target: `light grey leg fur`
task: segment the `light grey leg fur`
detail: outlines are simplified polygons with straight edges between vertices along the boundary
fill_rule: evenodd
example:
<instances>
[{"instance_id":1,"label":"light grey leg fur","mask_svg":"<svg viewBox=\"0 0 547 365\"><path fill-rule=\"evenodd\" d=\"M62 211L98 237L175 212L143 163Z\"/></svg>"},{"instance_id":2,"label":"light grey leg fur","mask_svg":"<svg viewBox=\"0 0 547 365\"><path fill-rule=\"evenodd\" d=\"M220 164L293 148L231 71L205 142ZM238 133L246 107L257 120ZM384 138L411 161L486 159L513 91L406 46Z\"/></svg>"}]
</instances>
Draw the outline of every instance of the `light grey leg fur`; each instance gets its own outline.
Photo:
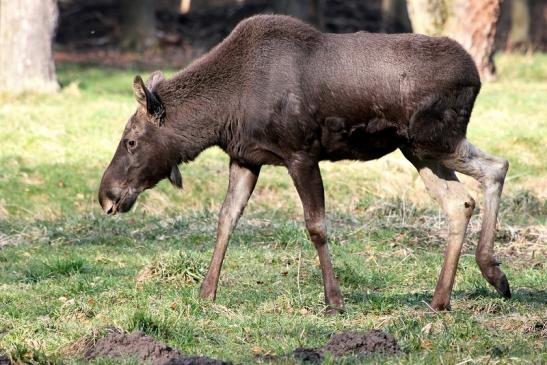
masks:
<instances>
[{"instance_id":1,"label":"light grey leg fur","mask_svg":"<svg viewBox=\"0 0 547 365\"><path fill-rule=\"evenodd\" d=\"M216 242L212 258L208 272L201 286L200 296L206 299L215 300L218 282L222 265L224 259L230 236L238 221L255 187L260 171L260 167L251 168L240 165L233 161L230 161L230 172L228 192L220 212L218 225Z\"/></svg>"},{"instance_id":2,"label":"light grey leg fur","mask_svg":"<svg viewBox=\"0 0 547 365\"><path fill-rule=\"evenodd\" d=\"M436 287L431 306L436 310L446 310L450 309L450 298L455 279L458 263L468 224L476 203L457 178L454 172L436 161L423 161L413 156L409 153L405 151L405 156L411 161L418 171L430 195L438 202L445 214L448 220L449 230L444 262Z\"/></svg>"},{"instance_id":3,"label":"light grey leg fur","mask_svg":"<svg viewBox=\"0 0 547 365\"><path fill-rule=\"evenodd\" d=\"M474 146L466 140L462 140L455 153L441 162L448 168L470 176L474 178L480 182L484 191L484 208L483 219L480 237L476 252L476 260L484 277L503 296L507 298L511 297L510 287L506 275L499 269L499 263L494 256L494 246L497 218L502 190L509 165L507 160L494 156L485 153Z\"/></svg>"}]
</instances>

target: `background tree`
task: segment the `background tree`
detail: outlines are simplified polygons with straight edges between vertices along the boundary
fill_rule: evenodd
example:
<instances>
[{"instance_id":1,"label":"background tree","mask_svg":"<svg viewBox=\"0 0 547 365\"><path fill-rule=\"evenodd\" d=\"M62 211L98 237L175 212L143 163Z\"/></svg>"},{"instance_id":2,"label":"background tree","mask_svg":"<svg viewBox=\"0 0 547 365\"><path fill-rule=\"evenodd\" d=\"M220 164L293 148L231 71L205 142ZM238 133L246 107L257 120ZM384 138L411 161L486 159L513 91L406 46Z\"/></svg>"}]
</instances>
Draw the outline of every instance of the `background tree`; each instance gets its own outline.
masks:
<instances>
[{"instance_id":1,"label":"background tree","mask_svg":"<svg viewBox=\"0 0 547 365\"><path fill-rule=\"evenodd\" d=\"M56 79L52 48L52 42L58 15L57 4L55 0L20 0L16 1L10 0L0 0L0 90L12 92L32 91L49 92L58 90L59 86Z\"/></svg>"},{"instance_id":2,"label":"background tree","mask_svg":"<svg viewBox=\"0 0 547 365\"><path fill-rule=\"evenodd\" d=\"M409 31L411 28L410 22L408 16L406 0L382 0L382 9L381 32L390 33Z\"/></svg>"},{"instance_id":3,"label":"background tree","mask_svg":"<svg viewBox=\"0 0 547 365\"><path fill-rule=\"evenodd\" d=\"M495 70L493 60L495 32L500 10L501 0L408 0L407 3L409 15L414 32L437 36L446 35L458 41L470 53L478 67L481 78L486 80L494 78Z\"/></svg>"},{"instance_id":4,"label":"background tree","mask_svg":"<svg viewBox=\"0 0 547 365\"><path fill-rule=\"evenodd\" d=\"M529 2L528 0L512 0L507 2L510 7L511 21L510 30L508 36L508 48L513 50L516 49L520 49L527 50L530 46L530 22L531 22Z\"/></svg>"},{"instance_id":5,"label":"background tree","mask_svg":"<svg viewBox=\"0 0 547 365\"><path fill-rule=\"evenodd\" d=\"M529 7L531 16L530 29L530 36L532 44L535 50L547 51L547 1L543 0L529 0Z\"/></svg>"},{"instance_id":6,"label":"background tree","mask_svg":"<svg viewBox=\"0 0 547 365\"><path fill-rule=\"evenodd\" d=\"M324 29L325 22L324 19L326 0L276 0L276 9L278 12L294 16L316 26L320 29Z\"/></svg>"},{"instance_id":7,"label":"background tree","mask_svg":"<svg viewBox=\"0 0 547 365\"><path fill-rule=\"evenodd\" d=\"M121 12L121 34L120 45L123 50L141 52L153 48L157 45L155 12L156 8L154 0L120 0Z\"/></svg>"},{"instance_id":8,"label":"background tree","mask_svg":"<svg viewBox=\"0 0 547 365\"><path fill-rule=\"evenodd\" d=\"M543 0L503 0L501 8L501 13L496 36L496 48L511 51L543 51L547 50L547 1Z\"/></svg>"}]
</instances>

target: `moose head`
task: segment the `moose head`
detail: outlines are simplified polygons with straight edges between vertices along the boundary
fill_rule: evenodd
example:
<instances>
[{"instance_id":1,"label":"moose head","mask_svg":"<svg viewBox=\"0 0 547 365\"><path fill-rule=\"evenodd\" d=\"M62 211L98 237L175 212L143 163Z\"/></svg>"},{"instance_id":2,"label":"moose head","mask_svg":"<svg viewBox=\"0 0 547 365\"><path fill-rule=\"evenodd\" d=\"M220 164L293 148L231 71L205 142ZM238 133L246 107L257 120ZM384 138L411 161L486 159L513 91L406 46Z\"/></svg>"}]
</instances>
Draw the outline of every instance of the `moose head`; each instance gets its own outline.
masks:
<instances>
[{"instance_id":1,"label":"moose head","mask_svg":"<svg viewBox=\"0 0 547 365\"><path fill-rule=\"evenodd\" d=\"M140 76L136 76L133 83L134 93L139 105L127 123L113 158L103 175L99 191L99 201L104 211L108 214L114 214L129 211L142 191L151 188L164 178L168 178L175 187L182 188L182 177L177 166L181 161L180 156L171 145L169 135L169 128L165 126L167 118L166 109L160 97L156 91L157 86L166 79L160 72L156 71L149 78L145 84Z\"/></svg>"}]
</instances>

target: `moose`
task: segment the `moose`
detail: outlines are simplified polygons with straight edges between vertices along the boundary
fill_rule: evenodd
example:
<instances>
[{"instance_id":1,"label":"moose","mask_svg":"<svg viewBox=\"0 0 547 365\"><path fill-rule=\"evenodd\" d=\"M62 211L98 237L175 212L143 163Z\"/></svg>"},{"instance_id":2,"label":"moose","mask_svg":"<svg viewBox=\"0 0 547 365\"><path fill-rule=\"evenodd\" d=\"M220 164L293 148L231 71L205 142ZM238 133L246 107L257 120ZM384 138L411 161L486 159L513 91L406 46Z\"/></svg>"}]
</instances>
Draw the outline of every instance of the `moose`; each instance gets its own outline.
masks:
<instances>
[{"instance_id":1,"label":"moose","mask_svg":"<svg viewBox=\"0 0 547 365\"><path fill-rule=\"evenodd\" d=\"M449 229L444 261L430 307L436 310L449 310L451 294L467 226L476 204L454 172L471 176L481 183L484 193L483 221L475 258L483 276L503 297L510 298L511 294L508 281L494 256L494 245L498 208L509 161L481 151L466 139L466 131L474 103L482 84L472 58L458 43L448 38L409 34L386 35L361 32L350 34L329 34L291 17L276 15L259 15L243 20L219 45L167 80L159 71L153 72L145 83L139 75L134 78L133 89L139 106L127 123L112 160L105 171L100 184L99 201L106 214L129 211L140 193L166 178L177 187L182 188L182 178L177 165L194 160L207 147L218 146L229 155L229 187L219 215L216 242L209 268L200 290L201 298L215 300L220 271L230 237L255 187L262 164L286 166L302 203L306 228L318 254L328 311L336 313L344 309L344 301L334 273L327 244L324 190L318 163L323 160L336 161L346 159L365 161L379 158L398 149L413 164L431 196L438 202L447 218Z\"/></svg>"}]
</instances>

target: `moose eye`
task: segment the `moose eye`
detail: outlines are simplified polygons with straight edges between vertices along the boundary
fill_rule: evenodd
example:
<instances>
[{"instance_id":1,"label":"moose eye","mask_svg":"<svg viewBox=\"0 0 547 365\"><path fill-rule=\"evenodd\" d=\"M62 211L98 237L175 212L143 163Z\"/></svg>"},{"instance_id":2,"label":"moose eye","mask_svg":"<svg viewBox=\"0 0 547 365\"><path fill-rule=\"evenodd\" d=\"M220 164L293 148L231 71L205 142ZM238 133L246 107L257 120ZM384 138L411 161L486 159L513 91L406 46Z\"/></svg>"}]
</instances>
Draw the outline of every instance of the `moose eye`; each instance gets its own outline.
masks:
<instances>
[{"instance_id":1,"label":"moose eye","mask_svg":"<svg viewBox=\"0 0 547 365\"><path fill-rule=\"evenodd\" d=\"M126 143L128 150L131 150L135 148L136 146L136 141L134 140L128 140Z\"/></svg>"}]
</instances>

